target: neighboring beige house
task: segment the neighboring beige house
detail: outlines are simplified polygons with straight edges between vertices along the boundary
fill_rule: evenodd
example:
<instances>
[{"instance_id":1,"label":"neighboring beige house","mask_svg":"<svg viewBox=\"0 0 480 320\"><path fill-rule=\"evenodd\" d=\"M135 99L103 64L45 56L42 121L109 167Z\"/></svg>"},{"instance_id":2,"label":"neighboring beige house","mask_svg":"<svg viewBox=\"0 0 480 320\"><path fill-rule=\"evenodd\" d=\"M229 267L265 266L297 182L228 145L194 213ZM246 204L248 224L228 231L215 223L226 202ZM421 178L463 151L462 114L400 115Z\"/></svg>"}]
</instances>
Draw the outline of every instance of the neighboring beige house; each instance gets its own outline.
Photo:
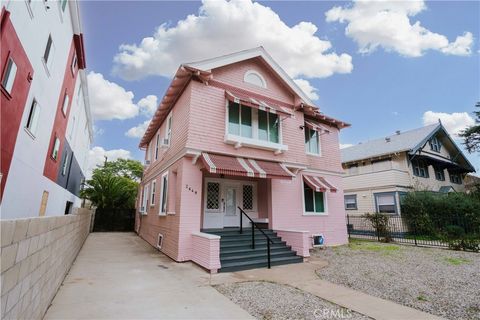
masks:
<instances>
[{"instance_id":1,"label":"neighboring beige house","mask_svg":"<svg viewBox=\"0 0 480 320\"><path fill-rule=\"evenodd\" d=\"M443 193L452 192L465 192L464 178L468 172L476 172L471 164L440 123L420 128L404 132L397 131L396 134L387 137L366 142L342 150L342 165L346 172L343 180L346 212L350 214L363 214L369 212L379 212L395 214L400 214L400 200L408 192L414 190L426 190Z\"/></svg>"}]
</instances>

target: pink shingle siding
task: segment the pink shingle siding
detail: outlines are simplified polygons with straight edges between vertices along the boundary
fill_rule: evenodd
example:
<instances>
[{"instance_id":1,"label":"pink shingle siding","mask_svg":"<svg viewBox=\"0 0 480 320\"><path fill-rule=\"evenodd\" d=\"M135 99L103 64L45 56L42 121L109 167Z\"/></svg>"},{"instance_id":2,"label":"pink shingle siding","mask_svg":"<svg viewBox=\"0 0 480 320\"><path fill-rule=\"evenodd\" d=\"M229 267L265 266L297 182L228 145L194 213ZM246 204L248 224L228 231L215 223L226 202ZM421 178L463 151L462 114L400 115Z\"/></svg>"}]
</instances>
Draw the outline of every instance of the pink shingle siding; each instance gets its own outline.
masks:
<instances>
[{"instance_id":1,"label":"pink shingle siding","mask_svg":"<svg viewBox=\"0 0 480 320\"><path fill-rule=\"evenodd\" d=\"M198 232L192 234L193 249L192 252L192 260L199 265L214 273L221 267L220 260L220 237L208 234Z\"/></svg>"},{"instance_id":2,"label":"pink shingle siding","mask_svg":"<svg viewBox=\"0 0 480 320\"><path fill-rule=\"evenodd\" d=\"M341 176L342 172L338 139L339 129L328 126L330 133L321 135L321 156L306 155L304 143L304 132L301 128L304 124L304 113L294 110L294 117L288 117L282 121L283 144L288 146L288 150L276 155L271 151L247 147L235 148L225 142L226 99L224 90L219 87L217 83L223 83L252 92L293 107L299 101L285 85L264 63L253 59L219 68L211 71L216 84L205 84L196 80L191 80L172 109L172 138L170 146L159 150L158 160L151 159L152 163L145 170L142 185L149 184L153 179L157 179L156 192L156 203L154 207L148 206L148 214L137 217L136 227L141 237L156 247L159 232L164 235L162 251L176 261L186 261L191 260L208 269L214 271L221 267L218 259L219 241L203 237L199 233L203 226L203 185L206 177L223 178L219 175L209 174L203 171L201 161L194 161L195 153L208 152L288 163L306 167L309 175L318 175L326 178L339 189L336 193L327 192L326 197L327 213L323 215L305 215L303 207L303 192L302 169L292 181L269 179L253 179L257 184L257 204L258 218L269 218L269 227L280 231L283 238L302 256L308 257L312 234L322 233L325 237L327 246L346 243L347 238ZM168 211L167 216L159 216L161 189L161 176L167 170L169 174ZM248 69L261 73L267 84L267 89L254 86L243 81L244 74ZM159 128L160 137L164 138L166 121ZM149 152L154 151L156 140L156 134L150 143ZM229 177L224 178L252 180L248 178Z\"/></svg>"}]
</instances>

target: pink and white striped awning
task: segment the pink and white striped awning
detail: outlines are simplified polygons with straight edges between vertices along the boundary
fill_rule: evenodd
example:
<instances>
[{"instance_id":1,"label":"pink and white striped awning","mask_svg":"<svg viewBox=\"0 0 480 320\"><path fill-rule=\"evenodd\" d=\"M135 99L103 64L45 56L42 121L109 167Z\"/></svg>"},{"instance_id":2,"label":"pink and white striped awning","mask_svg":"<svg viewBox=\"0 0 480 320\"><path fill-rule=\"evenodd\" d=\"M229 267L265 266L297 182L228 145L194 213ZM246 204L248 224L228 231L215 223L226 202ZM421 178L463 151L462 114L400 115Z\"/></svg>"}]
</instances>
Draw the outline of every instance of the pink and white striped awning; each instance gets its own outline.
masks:
<instances>
[{"instance_id":1,"label":"pink and white striped awning","mask_svg":"<svg viewBox=\"0 0 480 320\"><path fill-rule=\"evenodd\" d=\"M233 93L229 90L225 90L225 95L228 100L239 104L259 109L267 112L276 114L278 113L290 116L292 115L292 112L286 108L281 106L274 106L271 104L269 104L264 101L238 93L237 92Z\"/></svg>"},{"instance_id":2,"label":"pink and white striped awning","mask_svg":"<svg viewBox=\"0 0 480 320\"><path fill-rule=\"evenodd\" d=\"M319 176L315 176L303 175L303 179L306 184L315 191L318 192L324 192L328 191L333 192L333 193L337 191L337 188L323 177Z\"/></svg>"},{"instance_id":3,"label":"pink and white striped awning","mask_svg":"<svg viewBox=\"0 0 480 320\"><path fill-rule=\"evenodd\" d=\"M305 126L320 133L330 133L330 130L326 128L322 125L318 123L309 120L305 120Z\"/></svg>"},{"instance_id":4,"label":"pink and white striped awning","mask_svg":"<svg viewBox=\"0 0 480 320\"><path fill-rule=\"evenodd\" d=\"M233 176L242 176L260 178L291 179L294 175L281 163L271 161L259 160L215 154L206 153L202 153L202 161L208 172Z\"/></svg>"}]
</instances>

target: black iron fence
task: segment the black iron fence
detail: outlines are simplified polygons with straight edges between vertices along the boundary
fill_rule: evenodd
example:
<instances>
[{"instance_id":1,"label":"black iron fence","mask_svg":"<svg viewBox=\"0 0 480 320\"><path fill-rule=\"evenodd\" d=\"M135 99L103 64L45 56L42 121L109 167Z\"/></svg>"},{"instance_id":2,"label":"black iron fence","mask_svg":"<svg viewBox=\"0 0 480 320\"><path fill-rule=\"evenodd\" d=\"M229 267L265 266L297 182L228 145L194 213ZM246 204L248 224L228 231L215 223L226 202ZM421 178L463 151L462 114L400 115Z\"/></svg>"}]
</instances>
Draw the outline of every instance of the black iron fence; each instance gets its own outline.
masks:
<instances>
[{"instance_id":1,"label":"black iron fence","mask_svg":"<svg viewBox=\"0 0 480 320\"><path fill-rule=\"evenodd\" d=\"M473 225L458 217L453 217L435 221L408 221L400 216L387 216L386 220L387 222L380 226L364 216L352 215L347 215L347 229L349 238L381 241L384 242L393 242L401 244L409 244L417 246L424 246L443 247L458 250L474 251L478 252L480 248L480 227L477 225Z\"/></svg>"}]
</instances>

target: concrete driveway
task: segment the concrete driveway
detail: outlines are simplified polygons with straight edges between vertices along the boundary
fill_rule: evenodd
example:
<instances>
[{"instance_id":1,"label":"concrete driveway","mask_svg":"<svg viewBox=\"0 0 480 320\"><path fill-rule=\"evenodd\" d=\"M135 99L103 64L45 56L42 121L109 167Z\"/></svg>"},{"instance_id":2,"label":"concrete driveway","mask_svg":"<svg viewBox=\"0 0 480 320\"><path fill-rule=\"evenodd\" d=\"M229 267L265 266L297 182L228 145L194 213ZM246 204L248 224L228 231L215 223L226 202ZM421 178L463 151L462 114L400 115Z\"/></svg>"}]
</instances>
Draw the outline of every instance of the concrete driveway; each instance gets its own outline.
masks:
<instances>
[{"instance_id":1,"label":"concrete driveway","mask_svg":"<svg viewBox=\"0 0 480 320\"><path fill-rule=\"evenodd\" d=\"M153 248L133 233L91 233L86 241L69 273L46 314L44 319L209 319L252 319L249 314L206 283L206 272L191 263L176 263Z\"/></svg>"}]
</instances>

